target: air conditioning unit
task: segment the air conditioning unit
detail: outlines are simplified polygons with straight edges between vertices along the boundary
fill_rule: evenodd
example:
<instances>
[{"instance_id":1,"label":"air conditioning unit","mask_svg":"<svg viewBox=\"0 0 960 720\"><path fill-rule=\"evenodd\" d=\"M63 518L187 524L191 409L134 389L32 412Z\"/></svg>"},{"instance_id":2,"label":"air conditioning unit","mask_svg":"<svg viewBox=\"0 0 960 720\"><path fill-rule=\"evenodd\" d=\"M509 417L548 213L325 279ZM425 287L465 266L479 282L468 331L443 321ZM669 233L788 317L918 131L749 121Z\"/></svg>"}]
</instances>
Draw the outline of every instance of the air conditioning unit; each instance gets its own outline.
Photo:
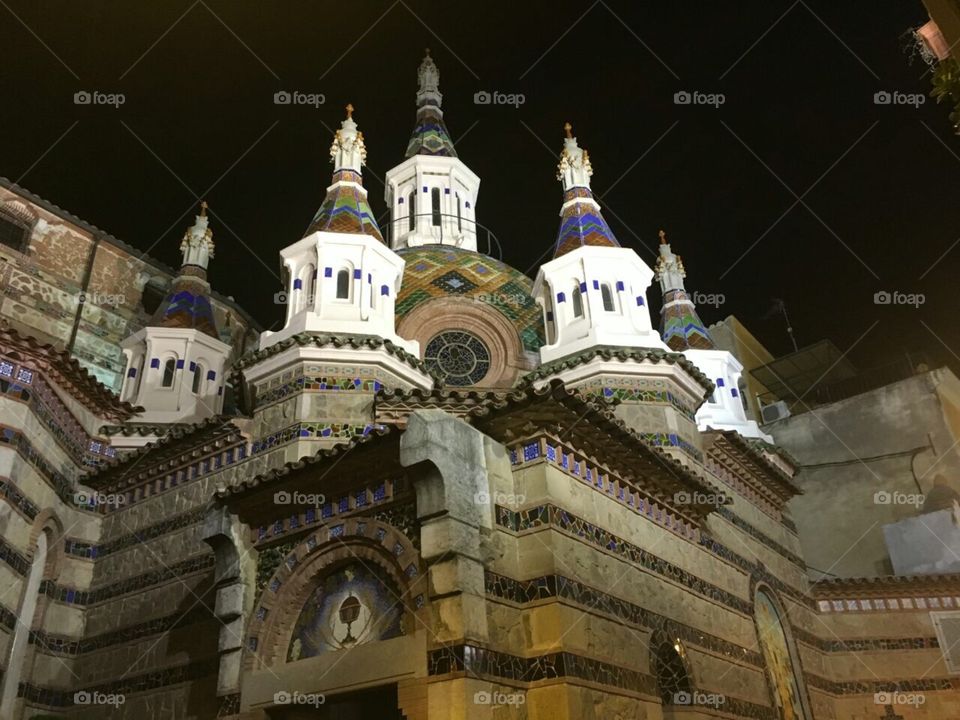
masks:
<instances>
[{"instance_id":1,"label":"air conditioning unit","mask_svg":"<svg viewBox=\"0 0 960 720\"><path fill-rule=\"evenodd\" d=\"M781 420L790 416L790 409L784 401L780 401L761 407L762 424L767 424Z\"/></svg>"}]
</instances>

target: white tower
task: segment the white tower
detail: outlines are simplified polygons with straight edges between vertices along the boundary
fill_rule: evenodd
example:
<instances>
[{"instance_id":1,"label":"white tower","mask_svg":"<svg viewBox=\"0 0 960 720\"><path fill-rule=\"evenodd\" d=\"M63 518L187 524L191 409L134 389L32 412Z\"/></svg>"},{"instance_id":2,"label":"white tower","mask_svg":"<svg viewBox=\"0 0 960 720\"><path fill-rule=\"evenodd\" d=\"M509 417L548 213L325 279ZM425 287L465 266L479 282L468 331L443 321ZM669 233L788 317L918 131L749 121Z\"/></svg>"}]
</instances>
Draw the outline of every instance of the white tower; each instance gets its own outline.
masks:
<instances>
[{"instance_id":1,"label":"white tower","mask_svg":"<svg viewBox=\"0 0 960 720\"><path fill-rule=\"evenodd\" d=\"M147 326L125 339L121 344L127 363L125 383L122 392L123 399L145 409L136 419L138 423L171 423L198 422L222 411L225 368L231 351L230 346L220 340L209 295L210 286L206 279L208 260L213 257L214 247L204 202L193 226L186 231L180 247L183 257L182 266L166 297Z\"/></svg>"},{"instance_id":2,"label":"white tower","mask_svg":"<svg viewBox=\"0 0 960 720\"><path fill-rule=\"evenodd\" d=\"M353 107L347 104L347 116L336 133L330 151L334 170L332 183L304 238L280 251L287 279L287 288L276 296L277 301L287 304L285 327L277 332L263 332L259 345L263 349L300 333L315 333L378 336L419 357L419 343L401 338L395 331L394 303L402 280L404 261L385 244L367 200L367 193L362 184L361 166L365 163L366 151L363 136L352 117Z\"/></svg>"},{"instance_id":3,"label":"white tower","mask_svg":"<svg viewBox=\"0 0 960 720\"><path fill-rule=\"evenodd\" d=\"M745 437L758 438L772 443L772 438L761 431L755 421L748 420L740 393L739 382L743 369L742 365L730 352L716 349L708 331L700 319L695 305L684 289L685 270L681 258L673 253L665 233L660 230L660 253L655 271L663 294L661 314L661 332L664 340L671 349L681 352L705 374L716 386L714 392L696 412L698 429L734 430Z\"/></svg>"},{"instance_id":4,"label":"white tower","mask_svg":"<svg viewBox=\"0 0 960 720\"><path fill-rule=\"evenodd\" d=\"M541 266L531 292L545 314L546 344L540 349L541 361L545 363L597 346L624 346L668 350L652 325L646 299L646 292L654 273L632 249L620 247L603 217L590 189L592 170L587 152L579 147L568 122L557 175L564 192L560 226L553 259Z\"/></svg>"},{"instance_id":5,"label":"white tower","mask_svg":"<svg viewBox=\"0 0 960 720\"><path fill-rule=\"evenodd\" d=\"M418 70L417 114L416 125L407 148L405 161L386 173L385 198L391 217L390 240L394 249L433 244L451 245L473 251L477 251L477 236L475 222L475 209L480 179L458 158L444 122L441 108L442 96L439 90L439 72L428 51Z\"/></svg>"}]
</instances>

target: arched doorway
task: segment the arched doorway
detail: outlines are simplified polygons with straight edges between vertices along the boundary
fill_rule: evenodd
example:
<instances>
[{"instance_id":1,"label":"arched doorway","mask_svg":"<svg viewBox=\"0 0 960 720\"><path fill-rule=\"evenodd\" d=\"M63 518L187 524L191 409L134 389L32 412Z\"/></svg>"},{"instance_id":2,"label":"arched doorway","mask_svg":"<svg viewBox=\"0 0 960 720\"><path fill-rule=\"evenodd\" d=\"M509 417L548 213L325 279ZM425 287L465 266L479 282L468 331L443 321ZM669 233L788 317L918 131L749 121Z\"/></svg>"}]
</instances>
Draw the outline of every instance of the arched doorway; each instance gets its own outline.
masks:
<instances>
[{"instance_id":1,"label":"arched doorway","mask_svg":"<svg viewBox=\"0 0 960 720\"><path fill-rule=\"evenodd\" d=\"M757 588L754 598L755 605L754 612L758 642L767 671L767 678L775 707L781 720L810 720L810 713L805 698L805 688L800 670L800 666L788 627L785 612L771 589L762 585Z\"/></svg>"}]
</instances>

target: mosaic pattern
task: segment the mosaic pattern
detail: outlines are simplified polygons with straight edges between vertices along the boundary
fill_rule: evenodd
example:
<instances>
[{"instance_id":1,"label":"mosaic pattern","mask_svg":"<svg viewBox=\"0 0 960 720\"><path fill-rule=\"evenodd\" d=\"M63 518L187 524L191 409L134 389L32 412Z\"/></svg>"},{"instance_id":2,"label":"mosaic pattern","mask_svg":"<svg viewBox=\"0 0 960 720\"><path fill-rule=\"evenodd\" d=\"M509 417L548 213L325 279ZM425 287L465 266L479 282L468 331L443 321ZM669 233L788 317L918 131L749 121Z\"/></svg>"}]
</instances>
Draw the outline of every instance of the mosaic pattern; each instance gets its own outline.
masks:
<instances>
[{"instance_id":1,"label":"mosaic pattern","mask_svg":"<svg viewBox=\"0 0 960 720\"><path fill-rule=\"evenodd\" d=\"M318 655L324 652L355 647L359 645L400 636L403 610L400 591L389 576L379 566L369 563L354 562L327 575L308 598L294 626L287 657L289 662Z\"/></svg>"},{"instance_id":2,"label":"mosaic pattern","mask_svg":"<svg viewBox=\"0 0 960 720\"><path fill-rule=\"evenodd\" d=\"M661 315L660 333L663 340L672 350L681 351L692 349L715 349L715 346L705 326L700 319L692 301L684 290L680 289L669 290L664 294Z\"/></svg>"},{"instance_id":3,"label":"mosaic pattern","mask_svg":"<svg viewBox=\"0 0 960 720\"><path fill-rule=\"evenodd\" d=\"M406 263L401 287L395 307L398 322L416 307L432 299L450 296L462 297L486 304L504 316L516 330L525 351L536 352L544 342L544 336L542 312L530 295L532 281L520 272L497 260L471 251L445 246L435 245L397 250ZM455 319L451 317L451 324L456 325Z\"/></svg>"},{"instance_id":4,"label":"mosaic pattern","mask_svg":"<svg viewBox=\"0 0 960 720\"><path fill-rule=\"evenodd\" d=\"M554 256L556 258L580 247L595 246L620 247L604 218L589 189L584 187L574 187L564 193L560 227L558 233Z\"/></svg>"},{"instance_id":5,"label":"mosaic pattern","mask_svg":"<svg viewBox=\"0 0 960 720\"><path fill-rule=\"evenodd\" d=\"M824 600L817 600L817 608L822 613L842 613L919 611L926 612L933 610L960 608L960 596L941 595L937 596L890 597L884 598L855 598Z\"/></svg>"},{"instance_id":6,"label":"mosaic pattern","mask_svg":"<svg viewBox=\"0 0 960 720\"><path fill-rule=\"evenodd\" d=\"M803 559L737 515L727 507L719 507L715 512L743 532L751 536L762 544L796 565L805 571L806 567Z\"/></svg>"},{"instance_id":7,"label":"mosaic pattern","mask_svg":"<svg viewBox=\"0 0 960 720\"><path fill-rule=\"evenodd\" d=\"M350 439L361 436L366 436L375 430L384 427L373 423L360 424L340 423L301 422L291 425L253 442L251 448L252 455L264 452L300 439Z\"/></svg>"},{"instance_id":8,"label":"mosaic pattern","mask_svg":"<svg viewBox=\"0 0 960 720\"><path fill-rule=\"evenodd\" d=\"M210 286L181 275L174 281L168 294L157 310L151 324L162 327L195 329L219 340L219 335L216 325L213 308L207 295Z\"/></svg>"},{"instance_id":9,"label":"mosaic pattern","mask_svg":"<svg viewBox=\"0 0 960 720\"><path fill-rule=\"evenodd\" d=\"M779 613L769 596L765 592L761 591L756 594L755 617L759 644L763 655L777 704L781 711L782 720L802 720L804 716L800 692L800 684L795 671L788 647L786 633Z\"/></svg>"},{"instance_id":10,"label":"mosaic pattern","mask_svg":"<svg viewBox=\"0 0 960 720\"><path fill-rule=\"evenodd\" d=\"M409 158L415 155L423 155L453 157L458 157L442 117L442 113L436 106L427 105L418 109L416 123L405 153L405 157Z\"/></svg>"},{"instance_id":11,"label":"mosaic pattern","mask_svg":"<svg viewBox=\"0 0 960 720\"><path fill-rule=\"evenodd\" d=\"M652 432L642 432L637 434L646 442L656 447L673 447L677 448L700 463L703 461L703 453L699 450L691 443L679 435L674 433Z\"/></svg>"},{"instance_id":12,"label":"mosaic pattern","mask_svg":"<svg viewBox=\"0 0 960 720\"><path fill-rule=\"evenodd\" d=\"M6 445L15 449L17 453L43 477L54 490L58 497L66 503L73 505L75 484L62 474L50 463L43 456L30 442L26 437L15 428L0 426L0 445Z\"/></svg>"},{"instance_id":13,"label":"mosaic pattern","mask_svg":"<svg viewBox=\"0 0 960 720\"><path fill-rule=\"evenodd\" d=\"M304 234L306 236L319 231L370 235L383 242L383 238L373 213L368 202L366 190L362 186L362 178L359 173L349 170L339 170L334 173L332 183L321 205Z\"/></svg>"},{"instance_id":14,"label":"mosaic pattern","mask_svg":"<svg viewBox=\"0 0 960 720\"><path fill-rule=\"evenodd\" d=\"M386 386L382 379L374 377L356 377L332 375L321 375L310 374L299 376L282 384L262 389L264 386L257 387L256 408L261 408L302 392L349 392L353 391L368 392L377 392Z\"/></svg>"},{"instance_id":15,"label":"mosaic pattern","mask_svg":"<svg viewBox=\"0 0 960 720\"><path fill-rule=\"evenodd\" d=\"M459 331L446 331L435 336L427 343L424 353L424 362L446 385L461 386L477 385L486 375L490 367L490 352L484 343L478 338L470 333Z\"/></svg>"},{"instance_id":16,"label":"mosaic pattern","mask_svg":"<svg viewBox=\"0 0 960 720\"><path fill-rule=\"evenodd\" d=\"M669 405L680 411L688 420L695 421L695 412L681 399L671 392L662 390L653 390L636 388L604 386L595 390L586 390L585 395L601 398L609 402L615 401L638 402L647 404L652 403Z\"/></svg>"}]
</instances>

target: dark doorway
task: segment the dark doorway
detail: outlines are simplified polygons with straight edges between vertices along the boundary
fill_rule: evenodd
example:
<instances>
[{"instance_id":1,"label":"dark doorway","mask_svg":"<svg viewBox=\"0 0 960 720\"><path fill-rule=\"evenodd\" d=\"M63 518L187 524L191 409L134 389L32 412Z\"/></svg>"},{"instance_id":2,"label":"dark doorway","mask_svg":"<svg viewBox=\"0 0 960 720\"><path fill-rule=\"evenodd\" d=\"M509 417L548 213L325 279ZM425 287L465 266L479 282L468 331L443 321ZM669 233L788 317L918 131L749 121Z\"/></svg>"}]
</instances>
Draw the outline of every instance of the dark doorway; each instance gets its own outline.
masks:
<instances>
[{"instance_id":1,"label":"dark doorway","mask_svg":"<svg viewBox=\"0 0 960 720\"><path fill-rule=\"evenodd\" d=\"M357 692L327 696L324 703L318 706L302 704L279 705L267 710L268 717L275 720L405 720L404 715L399 711L397 689L395 685L390 685Z\"/></svg>"}]
</instances>

